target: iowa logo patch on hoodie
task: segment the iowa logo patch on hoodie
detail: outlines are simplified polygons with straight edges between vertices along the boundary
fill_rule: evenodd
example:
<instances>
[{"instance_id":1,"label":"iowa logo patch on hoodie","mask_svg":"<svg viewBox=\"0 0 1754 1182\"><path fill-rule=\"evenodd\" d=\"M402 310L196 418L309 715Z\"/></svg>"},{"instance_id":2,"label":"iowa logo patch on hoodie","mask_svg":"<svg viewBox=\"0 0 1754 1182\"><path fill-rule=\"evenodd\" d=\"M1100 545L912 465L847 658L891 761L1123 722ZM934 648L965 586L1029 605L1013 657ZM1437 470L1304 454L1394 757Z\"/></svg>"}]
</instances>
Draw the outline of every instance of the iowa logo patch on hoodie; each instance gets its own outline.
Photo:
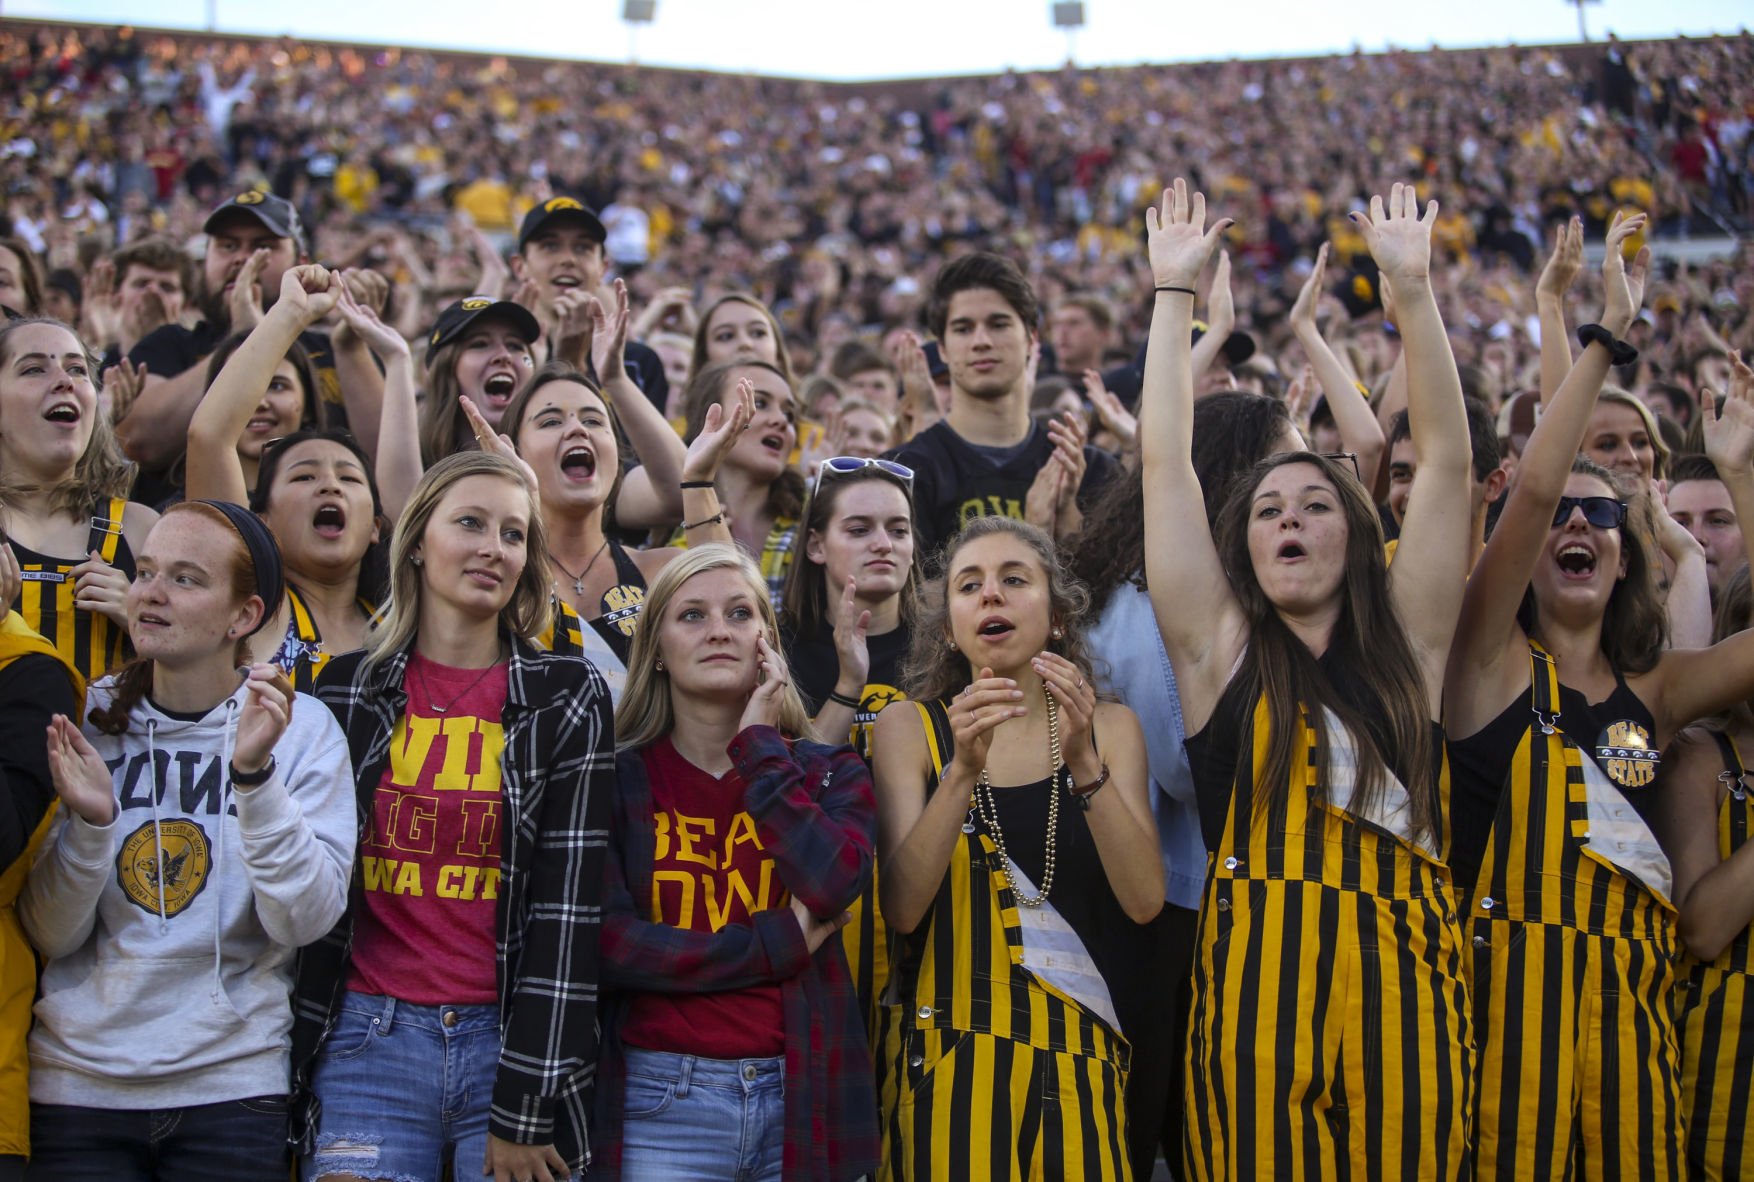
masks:
<instances>
[{"instance_id":1,"label":"iowa logo patch on hoodie","mask_svg":"<svg viewBox=\"0 0 1754 1182\"><path fill-rule=\"evenodd\" d=\"M117 861L117 883L131 902L153 915L160 915L161 904L166 919L180 913L198 896L206 884L211 870L211 848L205 830L193 820L175 819L160 822L157 842L154 836L155 825L148 820L123 841Z\"/></svg>"}]
</instances>

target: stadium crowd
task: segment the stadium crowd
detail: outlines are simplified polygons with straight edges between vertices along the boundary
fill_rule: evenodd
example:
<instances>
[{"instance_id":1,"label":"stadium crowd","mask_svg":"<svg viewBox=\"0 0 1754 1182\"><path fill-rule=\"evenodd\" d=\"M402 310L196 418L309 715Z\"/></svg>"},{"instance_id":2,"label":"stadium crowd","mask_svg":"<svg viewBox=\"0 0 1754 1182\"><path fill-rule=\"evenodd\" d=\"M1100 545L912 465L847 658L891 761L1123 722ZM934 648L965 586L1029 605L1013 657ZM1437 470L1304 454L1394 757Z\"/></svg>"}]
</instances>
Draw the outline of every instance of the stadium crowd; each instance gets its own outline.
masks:
<instances>
[{"instance_id":1,"label":"stadium crowd","mask_svg":"<svg viewBox=\"0 0 1754 1182\"><path fill-rule=\"evenodd\" d=\"M1754 520L1754 37L1245 61L849 86L401 49L0 23L0 599L0 1178L358 1179L1151 1177L1376 1177L1740 1177L1754 1084L1748 753L1754 746L1748 547Z\"/></svg>"}]
</instances>

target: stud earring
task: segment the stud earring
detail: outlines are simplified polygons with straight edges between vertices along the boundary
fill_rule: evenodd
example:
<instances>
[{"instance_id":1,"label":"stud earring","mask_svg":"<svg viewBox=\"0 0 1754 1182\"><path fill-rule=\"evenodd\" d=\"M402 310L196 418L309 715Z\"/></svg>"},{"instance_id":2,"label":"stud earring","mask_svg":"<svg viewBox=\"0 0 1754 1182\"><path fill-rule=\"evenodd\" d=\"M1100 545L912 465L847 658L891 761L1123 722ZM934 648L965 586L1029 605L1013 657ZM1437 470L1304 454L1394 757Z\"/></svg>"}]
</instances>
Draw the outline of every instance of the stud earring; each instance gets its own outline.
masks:
<instances>
[{"instance_id":1,"label":"stud earring","mask_svg":"<svg viewBox=\"0 0 1754 1182\"><path fill-rule=\"evenodd\" d=\"M1054 627L1051 633L1051 637L1056 640L1063 638L1063 631L1058 627Z\"/></svg>"},{"instance_id":2,"label":"stud earring","mask_svg":"<svg viewBox=\"0 0 1754 1182\"><path fill-rule=\"evenodd\" d=\"M423 565L423 560L419 555L411 557L410 561L412 565L419 567Z\"/></svg>"},{"instance_id":3,"label":"stud earring","mask_svg":"<svg viewBox=\"0 0 1754 1182\"><path fill-rule=\"evenodd\" d=\"M664 663L661 659L657 659L655 663L655 668L658 672L662 672L666 669Z\"/></svg>"},{"instance_id":4,"label":"stud earring","mask_svg":"<svg viewBox=\"0 0 1754 1182\"><path fill-rule=\"evenodd\" d=\"M947 648L951 651L957 651L957 646L953 640L947 640L946 642Z\"/></svg>"}]
</instances>

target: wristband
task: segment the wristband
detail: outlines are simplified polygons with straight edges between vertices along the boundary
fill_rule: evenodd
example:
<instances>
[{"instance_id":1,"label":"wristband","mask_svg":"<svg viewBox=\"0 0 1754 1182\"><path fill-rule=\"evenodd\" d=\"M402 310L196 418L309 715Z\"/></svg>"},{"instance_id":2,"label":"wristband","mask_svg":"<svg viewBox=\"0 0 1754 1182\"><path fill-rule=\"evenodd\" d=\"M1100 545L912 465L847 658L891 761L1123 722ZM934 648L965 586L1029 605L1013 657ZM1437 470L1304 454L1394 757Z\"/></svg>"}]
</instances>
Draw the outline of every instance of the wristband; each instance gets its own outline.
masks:
<instances>
[{"instance_id":1,"label":"wristband","mask_svg":"<svg viewBox=\"0 0 1754 1182\"><path fill-rule=\"evenodd\" d=\"M681 490L699 489L704 490L716 490L716 485L714 481L707 480L701 481L689 481L685 480L680 483Z\"/></svg>"},{"instance_id":2,"label":"wristband","mask_svg":"<svg viewBox=\"0 0 1754 1182\"><path fill-rule=\"evenodd\" d=\"M228 766L231 781L235 788L254 788L266 782L276 771L276 760L272 753L266 764L256 772L248 773L240 771L233 762Z\"/></svg>"},{"instance_id":3,"label":"wristband","mask_svg":"<svg viewBox=\"0 0 1754 1182\"><path fill-rule=\"evenodd\" d=\"M1177 293L1186 294L1192 297L1196 296L1196 292L1193 288L1173 285L1156 285L1153 290L1155 294L1170 293Z\"/></svg>"},{"instance_id":4,"label":"wristband","mask_svg":"<svg viewBox=\"0 0 1754 1182\"><path fill-rule=\"evenodd\" d=\"M681 527L684 532L700 527L722 522L724 518L724 512L722 508L718 513L695 522L684 522Z\"/></svg>"},{"instance_id":5,"label":"wristband","mask_svg":"<svg viewBox=\"0 0 1754 1182\"><path fill-rule=\"evenodd\" d=\"M1580 344L1585 347L1592 343L1600 343L1609 350L1611 364L1615 366L1629 365L1639 358L1639 351L1635 346L1616 338L1602 324L1586 324L1579 327L1577 334Z\"/></svg>"},{"instance_id":6,"label":"wristband","mask_svg":"<svg viewBox=\"0 0 1754 1182\"><path fill-rule=\"evenodd\" d=\"M1102 788L1106 785L1110 777L1110 769L1105 762L1098 777L1089 785L1080 787L1075 782L1071 784L1069 789L1070 793L1080 809L1086 811L1090 809L1090 799Z\"/></svg>"},{"instance_id":7,"label":"wristband","mask_svg":"<svg viewBox=\"0 0 1754 1182\"><path fill-rule=\"evenodd\" d=\"M835 690L828 693L828 700L856 711L862 706L862 701L852 696L843 694Z\"/></svg>"}]
</instances>

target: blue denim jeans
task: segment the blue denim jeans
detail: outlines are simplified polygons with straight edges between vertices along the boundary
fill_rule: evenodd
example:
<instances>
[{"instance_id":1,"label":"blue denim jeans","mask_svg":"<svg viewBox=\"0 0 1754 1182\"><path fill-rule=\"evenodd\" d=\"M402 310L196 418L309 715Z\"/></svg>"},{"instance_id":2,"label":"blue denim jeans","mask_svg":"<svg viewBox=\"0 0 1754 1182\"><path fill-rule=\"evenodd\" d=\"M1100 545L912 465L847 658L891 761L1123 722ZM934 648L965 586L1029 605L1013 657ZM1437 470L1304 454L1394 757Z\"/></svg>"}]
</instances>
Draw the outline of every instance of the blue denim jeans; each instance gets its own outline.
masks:
<instances>
[{"instance_id":1,"label":"blue denim jeans","mask_svg":"<svg viewBox=\"0 0 1754 1182\"><path fill-rule=\"evenodd\" d=\"M34 1182L155 1182L159 1180L210 1182L286 1182L291 1159L288 1143L288 1097L277 1095L159 1110L118 1110L47 1104L31 1104L32 1155L25 1177Z\"/></svg>"},{"instance_id":2,"label":"blue denim jeans","mask_svg":"<svg viewBox=\"0 0 1754 1182\"><path fill-rule=\"evenodd\" d=\"M501 1046L497 1005L417 1006L386 997L348 992L314 1068L313 1087L320 1104L316 1151L301 1163L301 1177L307 1182L337 1174L393 1182L441 1178L447 1158L458 1181L481 1178L486 1154L489 1114Z\"/></svg>"},{"instance_id":3,"label":"blue denim jeans","mask_svg":"<svg viewBox=\"0 0 1754 1182\"><path fill-rule=\"evenodd\" d=\"M784 1059L780 1058L725 1061L627 1047L625 1051L626 1076L622 1175L624 1182L779 1182L784 1146Z\"/></svg>"}]
</instances>

